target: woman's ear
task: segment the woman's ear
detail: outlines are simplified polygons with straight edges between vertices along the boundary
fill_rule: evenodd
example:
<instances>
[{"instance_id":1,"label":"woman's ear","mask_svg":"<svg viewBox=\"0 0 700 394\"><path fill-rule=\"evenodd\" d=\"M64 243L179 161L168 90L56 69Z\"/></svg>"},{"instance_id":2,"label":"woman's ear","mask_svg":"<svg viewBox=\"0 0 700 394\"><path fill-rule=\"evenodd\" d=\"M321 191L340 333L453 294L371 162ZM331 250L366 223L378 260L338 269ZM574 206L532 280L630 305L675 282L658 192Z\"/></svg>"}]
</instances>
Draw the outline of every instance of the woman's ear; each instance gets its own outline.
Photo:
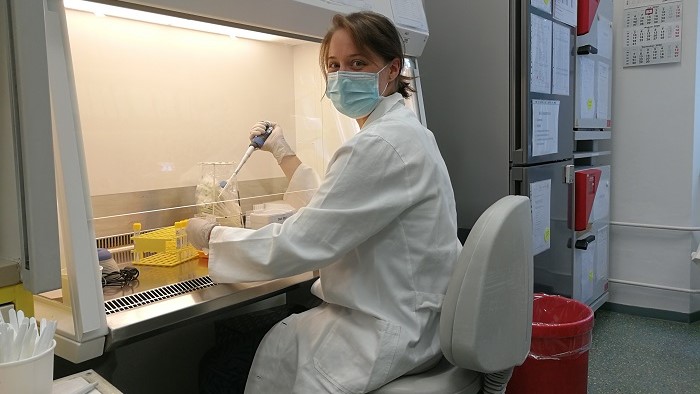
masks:
<instances>
[{"instance_id":1,"label":"woman's ear","mask_svg":"<svg viewBox=\"0 0 700 394\"><path fill-rule=\"evenodd\" d=\"M389 68L390 70L389 77L389 81L392 82L397 78L398 78L400 70L401 70L401 60L398 58L396 58L391 61Z\"/></svg>"}]
</instances>

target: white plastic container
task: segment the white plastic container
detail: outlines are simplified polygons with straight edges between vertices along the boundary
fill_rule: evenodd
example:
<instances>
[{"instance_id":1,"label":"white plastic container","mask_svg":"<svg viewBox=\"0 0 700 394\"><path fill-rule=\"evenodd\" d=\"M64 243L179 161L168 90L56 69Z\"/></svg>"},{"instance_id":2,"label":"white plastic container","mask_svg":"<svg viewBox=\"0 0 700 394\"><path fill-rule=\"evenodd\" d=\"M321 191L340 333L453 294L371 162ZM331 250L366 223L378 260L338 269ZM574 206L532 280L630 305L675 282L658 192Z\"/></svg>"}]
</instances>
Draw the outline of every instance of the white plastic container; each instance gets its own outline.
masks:
<instances>
[{"instance_id":1,"label":"white plastic container","mask_svg":"<svg viewBox=\"0 0 700 394\"><path fill-rule=\"evenodd\" d=\"M0 364L0 393L27 394L48 394L52 393L53 379L54 353L56 343L53 339L51 346L41 354L36 355L32 357L17 361Z\"/></svg>"},{"instance_id":2,"label":"white plastic container","mask_svg":"<svg viewBox=\"0 0 700 394\"><path fill-rule=\"evenodd\" d=\"M254 209L247 215L246 228L253 229L259 229L271 223L282 223L296 212L293 207L283 202L267 202L269 203L258 204L254 205Z\"/></svg>"}]
</instances>

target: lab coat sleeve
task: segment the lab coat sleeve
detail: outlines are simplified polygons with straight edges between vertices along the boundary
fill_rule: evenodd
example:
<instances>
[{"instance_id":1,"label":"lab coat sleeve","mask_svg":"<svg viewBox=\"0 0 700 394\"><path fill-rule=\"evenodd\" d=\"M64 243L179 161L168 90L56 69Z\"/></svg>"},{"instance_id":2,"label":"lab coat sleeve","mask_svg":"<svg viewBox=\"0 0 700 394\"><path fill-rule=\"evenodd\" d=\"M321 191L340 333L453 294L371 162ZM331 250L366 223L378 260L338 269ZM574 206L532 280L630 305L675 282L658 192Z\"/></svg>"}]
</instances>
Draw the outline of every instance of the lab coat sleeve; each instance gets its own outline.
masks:
<instances>
[{"instance_id":1,"label":"lab coat sleeve","mask_svg":"<svg viewBox=\"0 0 700 394\"><path fill-rule=\"evenodd\" d=\"M320 183L319 177L314 169L302 163L295 171L291 179L290 179L288 187L284 195L283 200L297 210L308 204L318 188Z\"/></svg>"},{"instance_id":2,"label":"lab coat sleeve","mask_svg":"<svg viewBox=\"0 0 700 394\"><path fill-rule=\"evenodd\" d=\"M289 276L321 268L335 262L395 220L400 220L399 214L413 204L414 187L405 162L391 145L375 134L361 133L355 139L339 148L331 162L327 175L309 204L281 224L271 224L257 230L223 227L215 227L211 233L210 244L209 273L213 280L223 283L266 280Z\"/></svg>"}]
</instances>

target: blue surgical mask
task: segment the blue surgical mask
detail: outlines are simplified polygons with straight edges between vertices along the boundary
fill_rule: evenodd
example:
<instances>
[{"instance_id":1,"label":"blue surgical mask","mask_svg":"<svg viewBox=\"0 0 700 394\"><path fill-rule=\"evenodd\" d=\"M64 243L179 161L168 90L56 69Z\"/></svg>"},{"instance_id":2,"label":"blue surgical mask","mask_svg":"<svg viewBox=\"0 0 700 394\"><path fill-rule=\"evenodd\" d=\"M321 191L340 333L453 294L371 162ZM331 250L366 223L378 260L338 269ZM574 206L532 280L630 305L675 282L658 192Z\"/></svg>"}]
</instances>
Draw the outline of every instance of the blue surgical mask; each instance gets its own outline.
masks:
<instances>
[{"instance_id":1,"label":"blue surgical mask","mask_svg":"<svg viewBox=\"0 0 700 394\"><path fill-rule=\"evenodd\" d=\"M374 110L381 100L381 96L378 87L378 74L388 66L388 64L376 73L364 72L342 71L333 72L328 74L327 83L326 95L332 102L337 110L341 113L351 118L356 119L364 117L368 115ZM385 85L383 90L387 90Z\"/></svg>"}]
</instances>

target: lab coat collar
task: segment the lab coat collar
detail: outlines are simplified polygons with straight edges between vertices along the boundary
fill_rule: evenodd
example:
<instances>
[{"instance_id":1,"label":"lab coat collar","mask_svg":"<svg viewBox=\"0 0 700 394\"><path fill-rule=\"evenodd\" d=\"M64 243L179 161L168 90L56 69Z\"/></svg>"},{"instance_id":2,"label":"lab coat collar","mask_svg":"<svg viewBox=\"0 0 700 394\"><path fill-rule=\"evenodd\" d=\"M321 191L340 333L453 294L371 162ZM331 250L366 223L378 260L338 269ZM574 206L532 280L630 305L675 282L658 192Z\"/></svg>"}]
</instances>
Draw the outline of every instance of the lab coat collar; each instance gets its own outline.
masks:
<instances>
[{"instance_id":1,"label":"lab coat collar","mask_svg":"<svg viewBox=\"0 0 700 394\"><path fill-rule=\"evenodd\" d=\"M388 112L398 104L404 105L404 100L402 95L398 92L388 96L382 98L380 102L367 119L364 124L362 128L363 130L367 127L375 120L380 118Z\"/></svg>"}]
</instances>

